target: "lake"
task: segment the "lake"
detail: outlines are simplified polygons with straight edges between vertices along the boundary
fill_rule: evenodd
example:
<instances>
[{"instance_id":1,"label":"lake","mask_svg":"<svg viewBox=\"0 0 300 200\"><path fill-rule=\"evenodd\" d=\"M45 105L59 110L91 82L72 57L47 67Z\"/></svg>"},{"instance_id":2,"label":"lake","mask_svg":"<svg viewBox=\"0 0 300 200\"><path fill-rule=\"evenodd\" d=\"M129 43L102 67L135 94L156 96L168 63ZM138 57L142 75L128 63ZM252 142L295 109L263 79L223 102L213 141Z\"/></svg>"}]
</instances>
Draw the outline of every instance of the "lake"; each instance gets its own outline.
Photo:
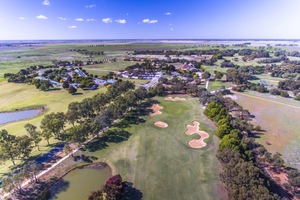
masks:
<instances>
[{"instance_id":1,"label":"lake","mask_svg":"<svg viewBox=\"0 0 300 200\"><path fill-rule=\"evenodd\" d=\"M37 115L39 111L40 110L23 110L25 111L10 112L4 113L0 113L0 125L12 122L26 119L31 118Z\"/></svg>"},{"instance_id":2,"label":"lake","mask_svg":"<svg viewBox=\"0 0 300 200\"><path fill-rule=\"evenodd\" d=\"M76 169L70 172L50 188L51 200L80 200L87 199L91 192L98 190L104 185L106 181L110 176L110 171L109 167L107 167L100 169L85 167L81 169Z\"/></svg>"}]
</instances>

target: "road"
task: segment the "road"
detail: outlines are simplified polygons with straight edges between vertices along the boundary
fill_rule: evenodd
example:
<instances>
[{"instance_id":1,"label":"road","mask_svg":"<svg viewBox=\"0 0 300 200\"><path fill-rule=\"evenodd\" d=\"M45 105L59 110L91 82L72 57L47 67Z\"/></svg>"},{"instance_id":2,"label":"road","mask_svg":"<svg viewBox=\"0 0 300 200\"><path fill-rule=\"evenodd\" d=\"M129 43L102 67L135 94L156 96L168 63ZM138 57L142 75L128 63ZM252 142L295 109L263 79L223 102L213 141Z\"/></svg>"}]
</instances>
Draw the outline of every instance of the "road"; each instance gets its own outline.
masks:
<instances>
[{"instance_id":1,"label":"road","mask_svg":"<svg viewBox=\"0 0 300 200\"><path fill-rule=\"evenodd\" d=\"M158 81L161 76L162 76L162 72L158 72L160 73L152 79L148 84L143 85L144 88L148 90L149 88L157 84Z\"/></svg>"}]
</instances>

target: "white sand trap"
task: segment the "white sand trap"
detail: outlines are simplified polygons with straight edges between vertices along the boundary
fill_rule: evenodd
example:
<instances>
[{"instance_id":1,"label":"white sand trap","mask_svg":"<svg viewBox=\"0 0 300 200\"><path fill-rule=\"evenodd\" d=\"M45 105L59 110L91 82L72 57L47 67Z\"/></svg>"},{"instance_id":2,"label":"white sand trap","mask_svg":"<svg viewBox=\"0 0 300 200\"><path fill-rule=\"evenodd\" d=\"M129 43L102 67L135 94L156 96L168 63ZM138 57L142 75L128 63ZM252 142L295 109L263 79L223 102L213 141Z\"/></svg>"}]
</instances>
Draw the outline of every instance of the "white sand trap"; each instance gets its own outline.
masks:
<instances>
[{"instance_id":1,"label":"white sand trap","mask_svg":"<svg viewBox=\"0 0 300 200\"><path fill-rule=\"evenodd\" d=\"M149 114L149 116L153 116L162 114L162 112L160 110L164 108L158 104L153 104L151 108L148 109L150 109L154 111L154 112Z\"/></svg>"},{"instance_id":2,"label":"white sand trap","mask_svg":"<svg viewBox=\"0 0 300 200\"><path fill-rule=\"evenodd\" d=\"M160 121L158 121L153 124L156 126L162 128L167 128L168 126L168 124L164 122Z\"/></svg>"},{"instance_id":3,"label":"white sand trap","mask_svg":"<svg viewBox=\"0 0 300 200\"><path fill-rule=\"evenodd\" d=\"M185 101L186 99L185 98L175 97L176 98L170 97L166 97L165 100L170 101Z\"/></svg>"},{"instance_id":4,"label":"white sand trap","mask_svg":"<svg viewBox=\"0 0 300 200\"><path fill-rule=\"evenodd\" d=\"M196 133L197 134L200 136L200 139L193 139L190 141L189 142L189 146L192 148L202 148L206 146L207 144L203 140L209 138L209 134L208 133L204 131L200 131L199 128L200 123L196 121L193 121L193 125L186 125L187 131L184 133L187 135L191 135Z\"/></svg>"}]
</instances>

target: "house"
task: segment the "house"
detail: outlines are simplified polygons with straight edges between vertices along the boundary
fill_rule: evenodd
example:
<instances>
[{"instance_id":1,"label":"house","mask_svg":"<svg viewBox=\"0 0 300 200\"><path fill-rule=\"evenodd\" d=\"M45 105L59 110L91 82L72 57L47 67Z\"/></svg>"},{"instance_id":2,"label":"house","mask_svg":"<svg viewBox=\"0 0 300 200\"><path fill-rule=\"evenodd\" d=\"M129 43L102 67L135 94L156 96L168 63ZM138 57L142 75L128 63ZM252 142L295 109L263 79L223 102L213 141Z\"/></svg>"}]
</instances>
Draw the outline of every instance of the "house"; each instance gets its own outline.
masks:
<instances>
[{"instance_id":1,"label":"house","mask_svg":"<svg viewBox=\"0 0 300 200\"><path fill-rule=\"evenodd\" d=\"M175 66L175 69L180 69L184 71L188 71L186 70L192 71L196 70L196 69L192 63L186 64L188 63L184 63L184 64L177 66Z\"/></svg>"}]
</instances>

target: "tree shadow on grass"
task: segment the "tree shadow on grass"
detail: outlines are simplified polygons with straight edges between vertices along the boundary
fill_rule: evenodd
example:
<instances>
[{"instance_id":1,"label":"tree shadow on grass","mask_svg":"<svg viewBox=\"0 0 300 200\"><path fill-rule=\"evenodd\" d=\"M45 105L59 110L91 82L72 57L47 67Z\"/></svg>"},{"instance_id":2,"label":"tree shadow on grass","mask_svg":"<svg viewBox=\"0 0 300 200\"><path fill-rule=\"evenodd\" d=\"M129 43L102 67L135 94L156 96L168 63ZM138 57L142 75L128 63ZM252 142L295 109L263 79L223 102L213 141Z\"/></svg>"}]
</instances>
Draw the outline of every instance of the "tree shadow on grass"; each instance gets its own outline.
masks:
<instances>
[{"instance_id":1,"label":"tree shadow on grass","mask_svg":"<svg viewBox=\"0 0 300 200\"><path fill-rule=\"evenodd\" d=\"M75 96L78 95L82 95L84 93L78 92L75 93L71 95Z\"/></svg>"},{"instance_id":2,"label":"tree shadow on grass","mask_svg":"<svg viewBox=\"0 0 300 200\"><path fill-rule=\"evenodd\" d=\"M115 127L120 128L126 128L131 126L129 125L135 125L146 122L146 120L140 117L148 116L151 113L153 113L152 109L149 109L152 105L159 102L155 100L150 99L146 101L138 105L139 106L135 108L130 111L124 118L114 125Z\"/></svg>"},{"instance_id":3,"label":"tree shadow on grass","mask_svg":"<svg viewBox=\"0 0 300 200\"><path fill-rule=\"evenodd\" d=\"M141 200L143 196L143 193L139 190L133 187L133 183L129 182L124 182L124 183L126 186L124 194L123 193L123 198L120 199L124 199L137 200Z\"/></svg>"},{"instance_id":4,"label":"tree shadow on grass","mask_svg":"<svg viewBox=\"0 0 300 200\"><path fill-rule=\"evenodd\" d=\"M131 134L128 132L122 129L114 129L106 131L102 136L101 136L90 143L83 149L88 151L93 152L104 149L107 147L108 147L108 143L119 143L128 140Z\"/></svg>"}]
</instances>

